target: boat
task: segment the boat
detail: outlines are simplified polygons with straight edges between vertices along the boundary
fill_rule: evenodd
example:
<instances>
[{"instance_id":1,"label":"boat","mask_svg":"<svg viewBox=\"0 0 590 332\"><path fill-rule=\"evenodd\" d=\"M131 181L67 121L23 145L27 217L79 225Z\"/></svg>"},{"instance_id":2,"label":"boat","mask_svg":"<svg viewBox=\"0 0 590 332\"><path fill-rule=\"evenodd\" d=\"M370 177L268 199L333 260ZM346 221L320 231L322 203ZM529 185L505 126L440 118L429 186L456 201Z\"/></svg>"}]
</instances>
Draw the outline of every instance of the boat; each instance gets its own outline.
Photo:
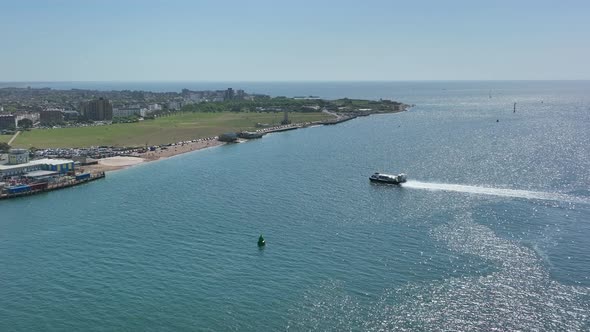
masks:
<instances>
[{"instance_id":1,"label":"boat","mask_svg":"<svg viewBox=\"0 0 590 332\"><path fill-rule=\"evenodd\" d=\"M376 172L372 175L369 178L371 182L374 182L390 184L394 184L398 185L407 181L406 175L403 173L396 175L385 174Z\"/></svg>"}]
</instances>

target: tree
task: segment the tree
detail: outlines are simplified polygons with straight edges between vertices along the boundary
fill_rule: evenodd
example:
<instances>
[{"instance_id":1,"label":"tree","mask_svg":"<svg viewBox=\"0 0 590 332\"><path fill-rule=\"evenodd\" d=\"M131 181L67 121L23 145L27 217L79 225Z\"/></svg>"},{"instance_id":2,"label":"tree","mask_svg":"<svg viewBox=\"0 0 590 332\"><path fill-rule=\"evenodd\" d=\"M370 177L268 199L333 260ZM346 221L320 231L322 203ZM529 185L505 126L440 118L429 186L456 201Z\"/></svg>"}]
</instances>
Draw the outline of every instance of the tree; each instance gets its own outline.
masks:
<instances>
[{"instance_id":1,"label":"tree","mask_svg":"<svg viewBox=\"0 0 590 332\"><path fill-rule=\"evenodd\" d=\"M32 127L33 125L33 121L27 118L25 118L18 121L18 126L19 128L28 129Z\"/></svg>"},{"instance_id":2,"label":"tree","mask_svg":"<svg viewBox=\"0 0 590 332\"><path fill-rule=\"evenodd\" d=\"M11 146L4 142L0 142L0 152L5 153L9 151L11 147Z\"/></svg>"}]
</instances>

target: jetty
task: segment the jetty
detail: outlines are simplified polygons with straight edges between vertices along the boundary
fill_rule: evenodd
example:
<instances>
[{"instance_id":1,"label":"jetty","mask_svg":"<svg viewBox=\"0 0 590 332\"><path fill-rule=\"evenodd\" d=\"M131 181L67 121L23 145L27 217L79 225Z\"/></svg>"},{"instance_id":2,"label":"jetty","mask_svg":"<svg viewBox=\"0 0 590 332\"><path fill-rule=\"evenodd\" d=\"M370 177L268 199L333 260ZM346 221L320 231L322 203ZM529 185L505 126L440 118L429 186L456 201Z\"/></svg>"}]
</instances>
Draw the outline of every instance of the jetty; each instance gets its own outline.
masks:
<instances>
[{"instance_id":1,"label":"jetty","mask_svg":"<svg viewBox=\"0 0 590 332\"><path fill-rule=\"evenodd\" d=\"M56 190L72 187L94 181L100 179L105 178L105 172L98 172L96 173L88 173L80 174L69 180L51 183L49 182L40 182L31 184L14 186L5 188L0 195L0 200L33 195Z\"/></svg>"},{"instance_id":2,"label":"jetty","mask_svg":"<svg viewBox=\"0 0 590 332\"><path fill-rule=\"evenodd\" d=\"M370 109L365 109L352 112L340 113L332 112L325 109L321 111L334 117L333 119L300 123L290 123L286 115L281 125L280 125L259 129L255 131L229 132L217 136L217 140L228 143L239 142L239 139L255 139L260 138L269 133L273 133L282 132L315 126L328 125L335 125L361 117L365 117L374 114L388 114L401 112L406 110L414 105L408 105L402 104L404 107L392 112L378 111L374 111Z\"/></svg>"},{"instance_id":3,"label":"jetty","mask_svg":"<svg viewBox=\"0 0 590 332\"><path fill-rule=\"evenodd\" d=\"M342 116L332 120L328 120L320 122L319 124L324 125L334 125L348 121L352 120L358 117L356 116L358 115L352 115L350 116ZM367 116L370 114L365 114L367 115L363 115L363 116Z\"/></svg>"}]
</instances>

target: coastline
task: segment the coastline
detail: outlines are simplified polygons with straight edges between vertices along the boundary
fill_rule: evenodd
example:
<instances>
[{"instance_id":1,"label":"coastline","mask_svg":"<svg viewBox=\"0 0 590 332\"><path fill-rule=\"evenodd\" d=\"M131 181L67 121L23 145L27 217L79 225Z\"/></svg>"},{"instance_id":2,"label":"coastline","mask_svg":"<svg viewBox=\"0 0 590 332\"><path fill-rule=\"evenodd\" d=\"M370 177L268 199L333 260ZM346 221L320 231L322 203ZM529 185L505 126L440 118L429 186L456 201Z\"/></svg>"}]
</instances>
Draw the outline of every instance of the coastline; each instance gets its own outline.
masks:
<instances>
[{"instance_id":1,"label":"coastline","mask_svg":"<svg viewBox=\"0 0 590 332\"><path fill-rule=\"evenodd\" d=\"M148 151L144 153L139 153L127 156L120 156L98 159L98 164L81 166L82 169L87 172L111 172L120 170L146 163L167 159L179 155L218 146L225 144L225 143L213 139L207 140L187 143L180 145L171 146L164 150L160 149L156 151Z\"/></svg>"},{"instance_id":2,"label":"coastline","mask_svg":"<svg viewBox=\"0 0 590 332\"><path fill-rule=\"evenodd\" d=\"M189 142L170 146L165 149L159 149L155 151L149 151L142 153L138 153L127 156L120 156L98 159L98 164L82 166L81 168L86 172L112 172L128 168L142 164L166 159L187 153L223 145L228 143L219 141L216 137L198 140L197 142ZM356 118L360 115L343 115L329 112L337 118L331 120L306 123L298 123L286 125L282 125L258 130L256 131L264 134L277 133L304 128L339 124ZM367 114L362 116L377 114L395 114L407 111L408 107L400 111L383 113L378 112ZM248 138L243 141L248 141Z\"/></svg>"}]
</instances>

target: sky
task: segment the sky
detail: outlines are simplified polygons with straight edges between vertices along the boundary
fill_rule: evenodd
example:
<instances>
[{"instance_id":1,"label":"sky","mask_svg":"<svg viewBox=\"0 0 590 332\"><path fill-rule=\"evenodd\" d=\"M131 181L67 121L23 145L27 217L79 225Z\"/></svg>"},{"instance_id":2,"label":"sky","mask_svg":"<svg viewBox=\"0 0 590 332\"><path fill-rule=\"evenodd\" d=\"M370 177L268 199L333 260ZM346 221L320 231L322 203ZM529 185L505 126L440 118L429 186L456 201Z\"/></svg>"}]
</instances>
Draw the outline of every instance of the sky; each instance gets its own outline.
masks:
<instances>
[{"instance_id":1,"label":"sky","mask_svg":"<svg viewBox=\"0 0 590 332\"><path fill-rule=\"evenodd\" d=\"M590 80L590 1L466 0L429 1L365 0L352 1L264 0L237 1L181 0L0 0L0 81L366 81L445 80Z\"/></svg>"}]
</instances>

